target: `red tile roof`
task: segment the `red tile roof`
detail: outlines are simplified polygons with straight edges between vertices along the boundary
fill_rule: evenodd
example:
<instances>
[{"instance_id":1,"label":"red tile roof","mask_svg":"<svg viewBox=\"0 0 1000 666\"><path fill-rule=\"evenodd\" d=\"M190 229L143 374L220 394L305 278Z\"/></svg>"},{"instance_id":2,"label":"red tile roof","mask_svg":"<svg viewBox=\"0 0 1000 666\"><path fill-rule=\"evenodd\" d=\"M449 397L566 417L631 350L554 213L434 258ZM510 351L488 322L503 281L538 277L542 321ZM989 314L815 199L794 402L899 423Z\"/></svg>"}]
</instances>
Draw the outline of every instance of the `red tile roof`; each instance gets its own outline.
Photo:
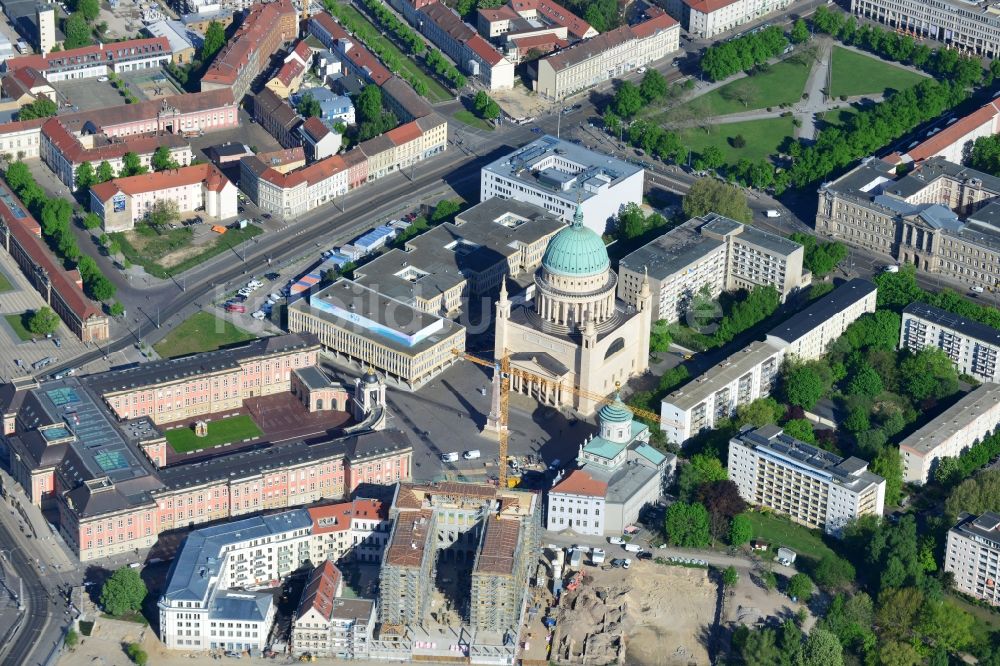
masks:
<instances>
[{"instance_id":1,"label":"red tile roof","mask_svg":"<svg viewBox=\"0 0 1000 666\"><path fill-rule=\"evenodd\" d=\"M332 561L327 560L312 571L303 591L296 615L296 619L301 618L311 610L315 610L326 620L330 621L334 608L334 601L342 577L340 572Z\"/></svg>"},{"instance_id":2,"label":"red tile roof","mask_svg":"<svg viewBox=\"0 0 1000 666\"><path fill-rule=\"evenodd\" d=\"M270 166L279 166L295 162L304 162L306 158L303 146L296 146L288 149L279 149L257 153L257 156L261 161Z\"/></svg>"},{"instance_id":3,"label":"red tile roof","mask_svg":"<svg viewBox=\"0 0 1000 666\"><path fill-rule=\"evenodd\" d=\"M360 498L354 500L352 504L352 517L370 520L375 520L386 521L389 517L389 504L377 499Z\"/></svg>"},{"instance_id":4,"label":"red tile roof","mask_svg":"<svg viewBox=\"0 0 1000 666\"><path fill-rule=\"evenodd\" d=\"M302 130L314 141L318 141L328 135L332 131L317 117L310 117L302 124Z\"/></svg>"},{"instance_id":5,"label":"red tile roof","mask_svg":"<svg viewBox=\"0 0 1000 666\"><path fill-rule=\"evenodd\" d=\"M495 8L479 8L477 13L490 23L504 20L512 20L518 18L519 14L509 5L505 5Z\"/></svg>"},{"instance_id":6,"label":"red tile roof","mask_svg":"<svg viewBox=\"0 0 1000 666\"><path fill-rule=\"evenodd\" d=\"M465 43L469 48L492 67L501 62L504 58L501 54L486 41L482 36L475 34Z\"/></svg>"},{"instance_id":7,"label":"red tile roof","mask_svg":"<svg viewBox=\"0 0 1000 666\"><path fill-rule=\"evenodd\" d=\"M100 201L106 202L119 192L131 195L161 190L204 182L209 190L221 191L229 181L216 166L207 163L171 170L151 173L116 179L92 186L91 191Z\"/></svg>"},{"instance_id":8,"label":"red tile roof","mask_svg":"<svg viewBox=\"0 0 1000 666\"><path fill-rule=\"evenodd\" d=\"M667 14L661 9L657 7L651 7L646 10L647 20L632 27L632 31L637 38L644 39L649 37L661 31L677 25L677 21Z\"/></svg>"},{"instance_id":9,"label":"red tile roof","mask_svg":"<svg viewBox=\"0 0 1000 666\"><path fill-rule=\"evenodd\" d=\"M961 140L969 133L986 124L994 125L991 129L991 133L995 130L995 118L1000 112L1000 101L991 101L974 112L962 118L907 152L914 161L922 161L935 155L954 143Z\"/></svg>"},{"instance_id":10,"label":"red tile roof","mask_svg":"<svg viewBox=\"0 0 1000 666\"><path fill-rule=\"evenodd\" d=\"M319 534L349 530L350 525L350 518L352 506L351 501L342 503L312 507L307 509L313 522L313 534Z\"/></svg>"},{"instance_id":11,"label":"red tile roof","mask_svg":"<svg viewBox=\"0 0 1000 666\"><path fill-rule=\"evenodd\" d=\"M595 479L585 471L577 469L572 471L559 483L554 487L551 492L558 492L579 495L585 495L599 497L605 497L607 492L607 483Z\"/></svg>"},{"instance_id":12,"label":"red tile roof","mask_svg":"<svg viewBox=\"0 0 1000 666\"><path fill-rule=\"evenodd\" d=\"M423 134L415 121L397 127L385 133L385 136L391 140L394 145L401 146L420 138Z\"/></svg>"},{"instance_id":13,"label":"red tile roof","mask_svg":"<svg viewBox=\"0 0 1000 666\"><path fill-rule=\"evenodd\" d=\"M0 124L0 136L34 129L42 127L49 118L46 117L20 121L14 121Z\"/></svg>"},{"instance_id":14,"label":"red tile roof","mask_svg":"<svg viewBox=\"0 0 1000 666\"><path fill-rule=\"evenodd\" d=\"M567 40L559 38L550 32L545 34L528 36L529 37L518 37L511 40L523 55L532 49L536 48L541 50L550 51L556 48L565 48L569 43Z\"/></svg>"},{"instance_id":15,"label":"red tile roof","mask_svg":"<svg viewBox=\"0 0 1000 666\"><path fill-rule=\"evenodd\" d=\"M83 64L112 64L117 60L127 60L144 55L151 56L157 54L170 55L172 52L167 37L156 37L93 45L41 55L37 54L8 59L4 64L6 71L13 71L25 67L32 67L43 73L55 69Z\"/></svg>"},{"instance_id":16,"label":"red tile roof","mask_svg":"<svg viewBox=\"0 0 1000 666\"><path fill-rule=\"evenodd\" d=\"M259 51L264 43L273 35L272 31L277 30L282 18L290 13L296 14L290 0L280 0L276 2L253 5L237 31L215 58L210 66L203 75L202 81L220 84L235 83L241 70L249 63L251 56ZM262 62L266 63L271 53L266 53Z\"/></svg>"},{"instance_id":17,"label":"red tile roof","mask_svg":"<svg viewBox=\"0 0 1000 666\"><path fill-rule=\"evenodd\" d=\"M293 52L296 55L306 64L308 64L312 56L312 48L302 39L296 46Z\"/></svg>"},{"instance_id":18,"label":"red tile roof","mask_svg":"<svg viewBox=\"0 0 1000 666\"><path fill-rule=\"evenodd\" d=\"M16 215L4 199L0 199L0 215L19 244L37 266L46 272L54 289L77 317L85 323L92 316L102 316L101 310L85 296L75 279L64 269L50 252L40 237L40 229L38 224L27 211L23 203L5 186L0 186L9 196L12 203L19 208L22 215Z\"/></svg>"},{"instance_id":19,"label":"red tile roof","mask_svg":"<svg viewBox=\"0 0 1000 666\"><path fill-rule=\"evenodd\" d=\"M88 149L81 144L77 137L68 131L59 118L48 118L46 123L42 126L42 132L50 143L71 163L76 164L121 158L128 152L133 152L139 155L152 154L159 147L177 148L189 145L181 136L169 133L142 134L116 138L108 143Z\"/></svg>"},{"instance_id":20,"label":"red tile roof","mask_svg":"<svg viewBox=\"0 0 1000 666\"><path fill-rule=\"evenodd\" d=\"M343 39L349 37L347 32L328 12L320 12L312 16L310 20L314 22L323 29L335 40Z\"/></svg>"},{"instance_id":21,"label":"red tile roof","mask_svg":"<svg viewBox=\"0 0 1000 666\"><path fill-rule=\"evenodd\" d=\"M300 61L293 59L284 63L275 77L286 87L290 86L295 78L304 73L305 67Z\"/></svg>"},{"instance_id":22,"label":"red tile roof","mask_svg":"<svg viewBox=\"0 0 1000 666\"><path fill-rule=\"evenodd\" d=\"M735 3L738 0L682 0L693 10L705 14L711 13Z\"/></svg>"}]
</instances>

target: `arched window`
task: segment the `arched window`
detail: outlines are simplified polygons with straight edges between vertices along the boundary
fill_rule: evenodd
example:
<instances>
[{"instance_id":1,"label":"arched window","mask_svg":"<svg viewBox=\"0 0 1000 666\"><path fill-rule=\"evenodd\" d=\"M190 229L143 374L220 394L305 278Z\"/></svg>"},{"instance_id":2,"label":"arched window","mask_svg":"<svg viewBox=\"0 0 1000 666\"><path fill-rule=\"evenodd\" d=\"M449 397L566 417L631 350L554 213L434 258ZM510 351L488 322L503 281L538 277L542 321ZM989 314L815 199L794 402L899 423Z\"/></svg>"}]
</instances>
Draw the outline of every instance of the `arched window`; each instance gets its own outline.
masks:
<instances>
[{"instance_id":1,"label":"arched window","mask_svg":"<svg viewBox=\"0 0 1000 666\"><path fill-rule=\"evenodd\" d=\"M625 344L623 337L619 337L610 344L604 358L607 359L611 357L614 354L624 349Z\"/></svg>"}]
</instances>

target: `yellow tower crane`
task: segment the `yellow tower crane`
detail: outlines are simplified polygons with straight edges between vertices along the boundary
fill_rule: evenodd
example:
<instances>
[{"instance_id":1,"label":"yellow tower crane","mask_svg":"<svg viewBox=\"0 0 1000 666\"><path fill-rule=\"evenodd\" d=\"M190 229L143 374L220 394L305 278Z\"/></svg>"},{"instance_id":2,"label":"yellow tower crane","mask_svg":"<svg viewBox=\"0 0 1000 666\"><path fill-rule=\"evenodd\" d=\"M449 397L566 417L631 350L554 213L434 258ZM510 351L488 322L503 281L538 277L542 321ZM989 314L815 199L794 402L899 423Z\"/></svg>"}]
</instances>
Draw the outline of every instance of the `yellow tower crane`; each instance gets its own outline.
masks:
<instances>
[{"instance_id":1,"label":"yellow tower crane","mask_svg":"<svg viewBox=\"0 0 1000 666\"><path fill-rule=\"evenodd\" d=\"M499 471L498 469L498 487L507 488L508 447L509 431L508 427L510 382L512 375L524 380L542 382L553 384L551 380L518 368L511 368L509 354L506 350L499 360L493 361L456 349L451 349L454 355L481 366L493 368L495 372L499 372L500 391L499 410L497 421ZM553 388L568 391L576 395L593 400L600 406L614 401L615 397L610 397L571 386L558 383ZM655 423L659 421L659 415L644 409L629 406L630 410L637 416Z\"/></svg>"}]
</instances>

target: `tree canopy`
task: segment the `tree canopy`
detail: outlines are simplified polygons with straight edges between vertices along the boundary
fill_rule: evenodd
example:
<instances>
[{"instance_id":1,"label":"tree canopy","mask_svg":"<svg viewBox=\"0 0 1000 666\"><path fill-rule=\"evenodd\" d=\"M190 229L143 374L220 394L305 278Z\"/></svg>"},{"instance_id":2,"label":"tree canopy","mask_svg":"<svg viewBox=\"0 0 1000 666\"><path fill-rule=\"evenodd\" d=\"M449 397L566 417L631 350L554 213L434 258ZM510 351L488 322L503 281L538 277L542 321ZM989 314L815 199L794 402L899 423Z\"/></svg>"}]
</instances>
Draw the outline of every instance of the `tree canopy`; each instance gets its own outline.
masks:
<instances>
[{"instance_id":1,"label":"tree canopy","mask_svg":"<svg viewBox=\"0 0 1000 666\"><path fill-rule=\"evenodd\" d=\"M115 571L102 587L99 600L100 604L104 611L114 616L120 616L141 610L143 602L147 594L147 589L137 570L126 566Z\"/></svg>"},{"instance_id":2,"label":"tree canopy","mask_svg":"<svg viewBox=\"0 0 1000 666\"><path fill-rule=\"evenodd\" d=\"M669 540L672 545L683 547L698 548L707 547L710 541L709 518L708 512L702 504L679 501L671 505L667 510L665 520L665 529Z\"/></svg>"},{"instance_id":3,"label":"tree canopy","mask_svg":"<svg viewBox=\"0 0 1000 666\"><path fill-rule=\"evenodd\" d=\"M748 223L752 221L752 213L747 202L745 194L738 188L713 178L706 177L695 181L683 199L682 207L687 218L698 217L714 212L725 216L740 222Z\"/></svg>"},{"instance_id":4,"label":"tree canopy","mask_svg":"<svg viewBox=\"0 0 1000 666\"><path fill-rule=\"evenodd\" d=\"M27 120L55 116L58 110L57 104L46 97L39 97L38 99L20 108L18 115L18 120Z\"/></svg>"},{"instance_id":5,"label":"tree canopy","mask_svg":"<svg viewBox=\"0 0 1000 666\"><path fill-rule=\"evenodd\" d=\"M33 312L28 321L28 330L32 333L39 335L47 335L53 333L57 330L60 321L58 316L50 307L44 306Z\"/></svg>"}]
</instances>

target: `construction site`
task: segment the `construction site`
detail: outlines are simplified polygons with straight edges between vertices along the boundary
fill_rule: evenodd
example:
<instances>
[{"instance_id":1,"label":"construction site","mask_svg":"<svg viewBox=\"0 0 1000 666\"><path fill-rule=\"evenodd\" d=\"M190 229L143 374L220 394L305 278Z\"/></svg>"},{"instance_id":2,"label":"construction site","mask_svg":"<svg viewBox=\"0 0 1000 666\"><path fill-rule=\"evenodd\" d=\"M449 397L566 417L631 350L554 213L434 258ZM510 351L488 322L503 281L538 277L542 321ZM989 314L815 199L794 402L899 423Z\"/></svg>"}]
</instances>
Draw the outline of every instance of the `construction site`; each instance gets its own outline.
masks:
<instances>
[{"instance_id":1,"label":"construction site","mask_svg":"<svg viewBox=\"0 0 1000 666\"><path fill-rule=\"evenodd\" d=\"M706 569L669 566L650 560L633 562L628 569L582 564L579 569L563 568L556 553L547 549L545 569L567 582L557 602L552 594L536 595L538 618L530 611L523 644L522 663L528 665L556 664L638 666L690 666L710 663L708 640L715 622L719 590Z\"/></svg>"}]
</instances>

